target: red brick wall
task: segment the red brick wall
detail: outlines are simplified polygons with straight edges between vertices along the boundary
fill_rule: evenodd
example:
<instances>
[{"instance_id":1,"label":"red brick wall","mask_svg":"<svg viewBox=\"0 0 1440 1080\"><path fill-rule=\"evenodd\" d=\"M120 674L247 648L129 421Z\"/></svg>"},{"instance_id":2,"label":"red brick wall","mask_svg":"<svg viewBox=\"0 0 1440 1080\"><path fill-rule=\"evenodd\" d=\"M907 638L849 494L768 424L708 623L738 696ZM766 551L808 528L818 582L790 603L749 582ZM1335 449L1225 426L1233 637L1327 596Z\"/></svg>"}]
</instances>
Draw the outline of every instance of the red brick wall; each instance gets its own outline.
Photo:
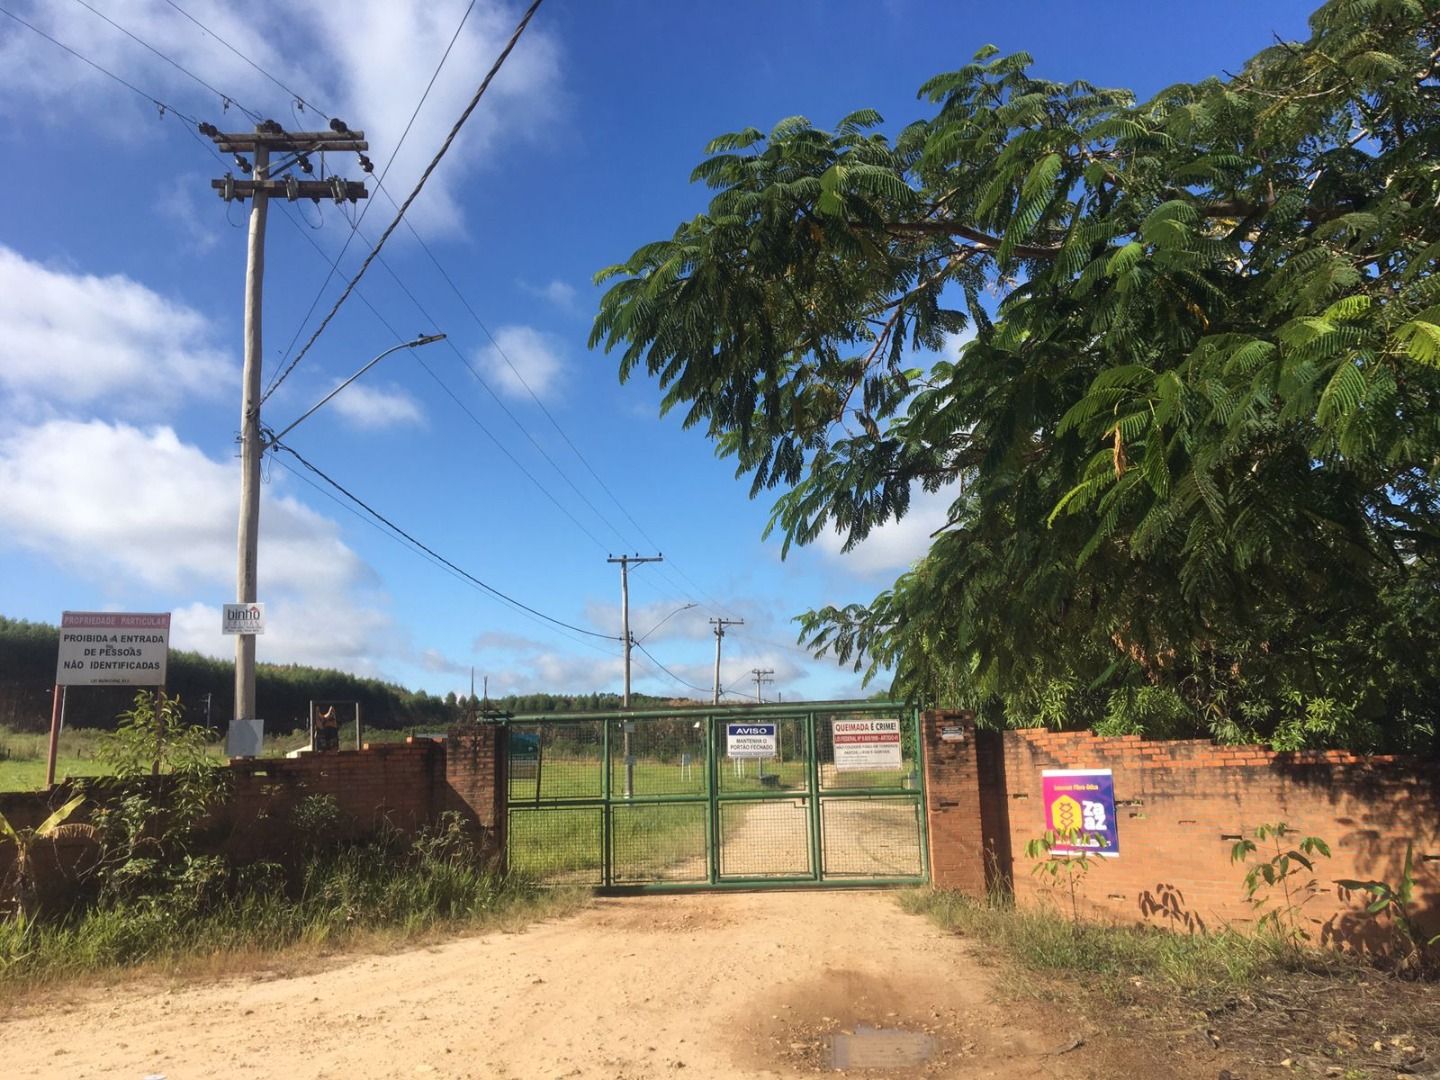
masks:
<instances>
[{"instance_id":1,"label":"red brick wall","mask_svg":"<svg viewBox=\"0 0 1440 1080\"><path fill-rule=\"evenodd\" d=\"M340 813L340 833L347 838L368 835L387 825L409 835L433 820L439 811L439 787L443 783L446 753L443 743L409 739L404 743L366 744L364 750L304 754L292 759L238 759L230 763L231 796L215 814L217 826L229 832L222 846L240 860L269 857L296 841L291 814L302 799L311 796L333 796Z\"/></svg>"},{"instance_id":2,"label":"red brick wall","mask_svg":"<svg viewBox=\"0 0 1440 1080\"><path fill-rule=\"evenodd\" d=\"M983 895L986 889L986 860L982 850L980 765L977 759L975 727L964 713L933 712L924 714L921 727L926 769L925 795L928 827L929 863L933 881L975 895Z\"/></svg>"},{"instance_id":3,"label":"red brick wall","mask_svg":"<svg viewBox=\"0 0 1440 1080\"><path fill-rule=\"evenodd\" d=\"M453 809L483 830L490 843L503 843L505 799L496 778L502 775L499 757L504 748L503 729L481 726L453 731L444 743L427 739L365 745L364 750L302 755L293 759L237 759L226 768L231 794L202 828L203 847L227 853L239 861L283 858L299 849L305 840L295 832L294 808L308 796L332 796L339 810L339 836L353 839L389 826L409 835ZM17 827L33 827L74 794L69 781L48 792L0 793L0 811ZM13 845L0 845L0 876L7 872L13 859ZM91 800L105 800L105 781L92 782ZM86 807L73 820L84 821Z\"/></svg>"},{"instance_id":4,"label":"red brick wall","mask_svg":"<svg viewBox=\"0 0 1440 1080\"><path fill-rule=\"evenodd\" d=\"M453 726L447 734L445 770L445 809L457 811L491 838L497 852L505 852L506 795L500 778L505 775L503 757L507 744L507 729L491 724Z\"/></svg>"},{"instance_id":5,"label":"red brick wall","mask_svg":"<svg viewBox=\"0 0 1440 1080\"><path fill-rule=\"evenodd\" d=\"M1358 913L1357 898L1343 896L1333 882L1343 878L1398 880L1408 840L1414 841L1421 918L1440 930L1440 766L1389 757L1364 758L1345 752L1276 753L1257 747L1222 747L1207 741L1151 741L1029 729L1002 733L979 732L971 754L937 759L926 780L933 784L965 785L972 774L982 778L977 811L969 832L951 815L936 832L932 813L932 845L943 848L932 861L937 885L974 891L974 859L990 857L999 876L1011 879L1019 904L1055 903L1057 899L1033 873L1024 845L1044 832L1041 775L1046 768L1096 768L1113 770L1119 833L1119 858L1098 860L1085 879L1081 901L1090 914L1114 920L1192 929L1250 925L1257 917L1242 891L1245 868L1229 861L1234 841L1264 823L1284 822L1303 835L1315 835L1328 842L1334 858L1318 860L1318 891L1303 909L1304 923L1317 939L1359 940L1373 937L1373 924ZM939 716L926 716L927 750Z\"/></svg>"}]
</instances>

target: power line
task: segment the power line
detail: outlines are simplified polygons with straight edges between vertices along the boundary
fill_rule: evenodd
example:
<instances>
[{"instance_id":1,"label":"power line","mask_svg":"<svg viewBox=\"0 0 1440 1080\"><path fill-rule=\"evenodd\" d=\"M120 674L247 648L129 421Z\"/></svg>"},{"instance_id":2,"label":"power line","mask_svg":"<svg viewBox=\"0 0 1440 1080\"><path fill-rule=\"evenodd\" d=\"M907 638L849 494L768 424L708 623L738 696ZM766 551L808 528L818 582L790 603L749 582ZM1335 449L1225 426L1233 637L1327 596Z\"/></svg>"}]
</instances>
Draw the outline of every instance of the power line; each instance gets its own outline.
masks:
<instances>
[{"instance_id":1,"label":"power line","mask_svg":"<svg viewBox=\"0 0 1440 1080\"><path fill-rule=\"evenodd\" d=\"M267 70L231 44L223 37L173 0L164 0L167 4L203 31L208 34L285 92L304 108L308 107L326 120L332 119L329 114L287 86Z\"/></svg>"},{"instance_id":2,"label":"power line","mask_svg":"<svg viewBox=\"0 0 1440 1080\"><path fill-rule=\"evenodd\" d=\"M415 227L407 220L406 225L415 240L514 376L551 425L600 487L645 541L648 547L659 550L661 546L654 541L591 464L511 360L503 347ZM539 445L529 431L511 415L511 417L546 459L617 537L625 539L618 529L584 496L559 466ZM677 564L673 568L708 604L718 615L725 610L718 600L701 587ZM661 568L660 573L691 600L697 599L671 578L666 568ZM395 207L395 200L382 182L377 182L376 188ZM484 380L480 379L482 385L494 396L494 392ZM501 402L501 407L510 415L508 409Z\"/></svg>"},{"instance_id":3,"label":"power line","mask_svg":"<svg viewBox=\"0 0 1440 1080\"><path fill-rule=\"evenodd\" d=\"M166 62L200 85L218 96L227 108L232 103L253 120L259 122L264 117L245 106L232 96L221 91L165 53L138 36L94 7L85 0L74 1L129 38Z\"/></svg>"},{"instance_id":4,"label":"power line","mask_svg":"<svg viewBox=\"0 0 1440 1080\"><path fill-rule=\"evenodd\" d=\"M657 667L678 684L703 693L710 693L711 688L700 687L680 677L660 662L639 642L635 642L634 646L642 653Z\"/></svg>"},{"instance_id":5,"label":"power line","mask_svg":"<svg viewBox=\"0 0 1440 1080\"><path fill-rule=\"evenodd\" d=\"M372 507L286 444L272 443L273 448L288 453L308 470L374 518L421 550L480 588L510 604L555 625L595 638L612 641L620 641L618 637L589 630L550 616L520 601L469 573L419 540Z\"/></svg>"},{"instance_id":6,"label":"power line","mask_svg":"<svg viewBox=\"0 0 1440 1080\"><path fill-rule=\"evenodd\" d=\"M442 70L474 7L475 0L471 0L410 117L405 128L382 169L376 184L377 188L383 189L384 181L406 140L418 116ZM300 335L312 316L355 237L370 207L368 202L356 218L338 256L332 265L332 269L320 286L282 355L281 364L290 356ZM277 378L273 377L266 391L266 398L284 374ZM404 216L386 191L387 197L393 206Z\"/></svg>"},{"instance_id":7,"label":"power line","mask_svg":"<svg viewBox=\"0 0 1440 1080\"><path fill-rule=\"evenodd\" d=\"M602 550L607 550L595 534L574 516L515 456L434 371L421 357L415 356L416 360L427 373L470 419L523 474L583 533L587 536Z\"/></svg>"},{"instance_id":8,"label":"power line","mask_svg":"<svg viewBox=\"0 0 1440 1080\"><path fill-rule=\"evenodd\" d=\"M279 457L273 460L293 476L333 503L400 547L467 585L474 587L473 583L461 573L406 541L334 494ZM559 628L545 624L521 609L521 613L549 631L607 656L611 655L608 651L591 641Z\"/></svg>"},{"instance_id":9,"label":"power line","mask_svg":"<svg viewBox=\"0 0 1440 1080\"><path fill-rule=\"evenodd\" d=\"M156 106L159 110L162 118L168 113L172 113L182 118L192 125L198 125L198 119L187 113L145 91L27 21L4 7L0 7L0 12L104 75Z\"/></svg>"},{"instance_id":10,"label":"power line","mask_svg":"<svg viewBox=\"0 0 1440 1080\"><path fill-rule=\"evenodd\" d=\"M509 40L489 70L406 200L330 310L306 343L261 398L262 404L284 381L304 357L328 325L378 255L382 247L398 226L445 155L517 43L543 0L533 0Z\"/></svg>"}]
</instances>

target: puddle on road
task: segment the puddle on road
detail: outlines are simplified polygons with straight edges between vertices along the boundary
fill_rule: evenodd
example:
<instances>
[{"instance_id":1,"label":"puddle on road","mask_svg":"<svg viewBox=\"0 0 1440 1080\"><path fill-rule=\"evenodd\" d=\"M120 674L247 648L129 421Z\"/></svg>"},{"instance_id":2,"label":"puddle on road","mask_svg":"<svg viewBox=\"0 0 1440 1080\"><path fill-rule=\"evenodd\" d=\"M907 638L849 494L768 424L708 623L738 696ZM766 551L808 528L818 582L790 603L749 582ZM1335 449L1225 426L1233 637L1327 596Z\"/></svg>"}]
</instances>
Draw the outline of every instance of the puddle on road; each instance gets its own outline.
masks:
<instances>
[{"instance_id":1,"label":"puddle on road","mask_svg":"<svg viewBox=\"0 0 1440 1080\"><path fill-rule=\"evenodd\" d=\"M910 1067L926 1063L936 1054L938 1047L936 1039L929 1034L905 1031L900 1029L884 1029L858 1025L853 1033L841 1032L830 1036L831 1066L839 1070Z\"/></svg>"}]
</instances>

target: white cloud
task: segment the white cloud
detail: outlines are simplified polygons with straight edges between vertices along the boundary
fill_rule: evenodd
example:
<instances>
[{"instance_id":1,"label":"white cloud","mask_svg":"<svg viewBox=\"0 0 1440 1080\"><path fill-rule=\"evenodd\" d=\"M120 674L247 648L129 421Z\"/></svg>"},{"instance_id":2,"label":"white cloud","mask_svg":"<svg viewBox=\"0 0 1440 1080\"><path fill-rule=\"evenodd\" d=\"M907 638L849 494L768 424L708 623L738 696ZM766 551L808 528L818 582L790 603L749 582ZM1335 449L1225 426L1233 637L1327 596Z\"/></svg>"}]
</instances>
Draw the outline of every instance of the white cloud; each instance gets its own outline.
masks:
<instances>
[{"instance_id":1,"label":"white cloud","mask_svg":"<svg viewBox=\"0 0 1440 1080\"><path fill-rule=\"evenodd\" d=\"M312 112L292 114L290 97L215 38L220 37L324 109L365 131L378 172L390 157L466 8L465 3L397 3L391 0L260 2L238 5L220 0L192 0L185 8L214 32L209 35L163 0L110 0L102 7L107 16L236 100L293 130L301 123L324 125ZM429 232L454 231L464 226L457 196L467 173L487 160L500 138L547 130L561 100L560 50L542 12L515 49L408 217ZM48 112L57 120L76 117L113 135L160 132L155 107L124 93L107 77L8 19L0 35L0 110ZM109 70L182 109L227 129L248 129L253 121L78 4L32 3L18 12L29 22ZM495 0L479 0L385 181L398 202L407 194L514 29L521 9ZM331 165L360 174L354 163L337 158Z\"/></svg>"},{"instance_id":2,"label":"white cloud","mask_svg":"<svg viewBox=\"0 0 1440 1080\"><path fill-rule=\"evenodd\" d=\"M357 381L335 397L328 405L338 414L358 427L372 430L406 425L423 423L424 413L418 402L401 388L392 384L369 386Z\"/></svg>"},{"instance_id":3,"label":"white cloud","mask_svg":"<svg viewBox=\"0 0 1440 1080\"><path fill-rule=\"evenodd\" d=\"M174 646L224 657L233 654L233 639L221 635L219 603L233 596L238 489L236 465L212 460L164 426L146 430L122 424L55 420L0 436L0 504L6 507L6 525L0 543L34 551L95 585L98 592L121 599L155 590L198 598L174 606ZM378 674L387 662L407 657L408 645L393 623L372 570L342 541L336 523L269 487L262 495L259 582L268 628L256 645L260 659L331 666Z\"/></svg>"},{"instance_id":4,"label":"white cloud","mask_svg":"<svg viewBox=\"0 0 1440 1080\"><path fill-rule=\"evenodd\" d=\"M490 378L504 394L517 398L529 398L526 386L540 399L551 397L561 381L564 365L553 339L529 326L511 325L502 327L494 334L495 342L480 349L478 355Z\"/></svg>"},{"instance_id":5,"label":"white cloud","mask_svg":"<svg viewBox=\"0 0 1440 1080\"><path fill-rule=\"evenodd\" d=\"M257 637L257 658L263 662L304 664L337 668L361 674L379 674L396 649L398 635L386 612L338 591L270 601L266 605L266 631ZM193 650L221 658L234 657L234 637L222 635L220 605L199 602L177 608L172 615L172 644L176 648Z\"/></svg>"},{"instance_id":6,"label":"white cloud","mask_svg":"<svg viewBox=\"0 0 1440 1080\"><path fill-rule=\"evenodd\" d=\"M170 301L124 275L98 276L52 270L0 245L0 386L23 408L34 408L35 401L74 407L102 404L123 415L169 409L188 396L213 397L228 390L238 374L234 365L212 342L208 321L192 308Z\"/></svg>"},{"instance_id":7,"label":"white cloud","mask_svg":"<svg viewBox=\"0 0 1440 1080\"><path fill-rule=\"evenodd\" d=\"M814 543L826 556L851 571L867 577L888 575L906 570L927 553L932 543L931 535L948 523L948 510L959 494L958 487L951 485L931 494L916 487L913 492L908 513L898 521L891 521L872 531L868 537L849 552L844 551L844 535L837 531L823 531Z\"/></svg>"},{"instance_id":8,"label":"white cloud","mask_svg":"<svg viewBox=\"0 0 1440 1080\"><path fill-rule=\"evenodd\" d=\"M553 279L541 287L522 283L524 290L547 301L556 307L564 311L575 311L577 291L572 285L557 279Z\"/></svg>"},{"instance_id":9,"label":"white cloud","mask_svg":"<svg viewBox=\"0 0 1440 1080\"><path fill-rule=\"evenodd\" d=\"M110 583L119 575L151 588L178 589L210 586L228 597L227 583L233 586L238 505L238 466L212 460L196 447L183 443L168 426L145 430L118 422L53 420L31 428L14 429L0 438L0 505L6 506L6 527L0 540L44 555L84 577ZM260 578L264 591L341 591L369 574L357 556L341 541L337 525L292 498L268 490L262 494Z\"/></svg>"}]
</instances>

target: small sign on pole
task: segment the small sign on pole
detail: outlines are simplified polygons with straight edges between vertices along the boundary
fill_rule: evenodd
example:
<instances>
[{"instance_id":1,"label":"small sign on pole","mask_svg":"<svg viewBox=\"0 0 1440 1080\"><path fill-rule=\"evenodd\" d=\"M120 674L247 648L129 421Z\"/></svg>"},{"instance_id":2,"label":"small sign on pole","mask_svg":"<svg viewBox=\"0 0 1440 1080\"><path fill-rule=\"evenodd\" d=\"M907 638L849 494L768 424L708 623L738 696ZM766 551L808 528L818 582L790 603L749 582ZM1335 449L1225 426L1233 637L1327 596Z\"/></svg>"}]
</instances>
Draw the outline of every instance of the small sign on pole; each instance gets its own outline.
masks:
<instances>
[{"instance_id":1,"label":"small sign on pole","mask_svg":"<svg viewBox=\"0 0 1440 1080\"><path fill-rule=\"evenodd\" d=\"M264 603L225 603L222 610L222 633L226 635L264 634Z\"/></svg>"},{"instance_id":2,"label":"small sign on pole","mask_svg":"<svg viewBox=\"0 0 1440 1080\"><path fill-rule=\"evenodd\" d=\"M900 727L900 719L834 719L832 723L832 736L834 755L834 765L837 771L899 770L903 768Z\"/></svg>"}]
</instances>

